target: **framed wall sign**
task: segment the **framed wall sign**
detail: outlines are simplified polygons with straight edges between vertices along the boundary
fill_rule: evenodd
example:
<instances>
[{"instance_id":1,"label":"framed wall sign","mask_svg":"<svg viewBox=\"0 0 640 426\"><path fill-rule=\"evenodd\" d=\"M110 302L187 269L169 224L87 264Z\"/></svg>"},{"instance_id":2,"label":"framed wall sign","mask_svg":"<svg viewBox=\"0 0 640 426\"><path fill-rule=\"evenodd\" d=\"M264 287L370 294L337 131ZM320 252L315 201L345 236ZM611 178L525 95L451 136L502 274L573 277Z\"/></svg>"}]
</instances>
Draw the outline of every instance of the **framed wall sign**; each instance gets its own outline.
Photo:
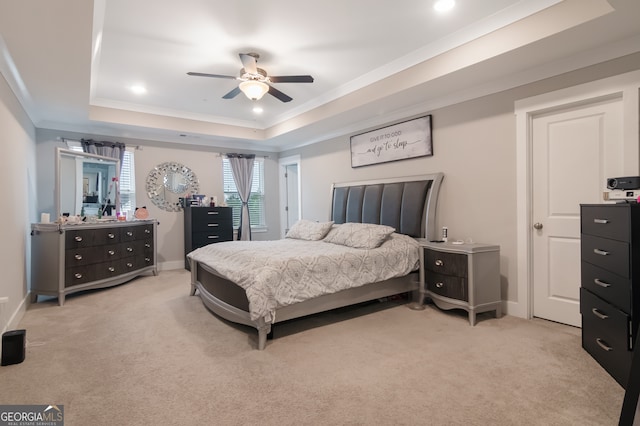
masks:
<instances>
[{"instance_id":1,"label":"framed wall sign","mask_svg":"<svg viewBox=\"0 0 640 426\"><path fill-rule=\"evenodd\" d=\"M350 137L351 164L352 168L363 166L400 160L433 155L431 124L432 115L428 115L353 136Z\"/></svg>"}]
</instances>

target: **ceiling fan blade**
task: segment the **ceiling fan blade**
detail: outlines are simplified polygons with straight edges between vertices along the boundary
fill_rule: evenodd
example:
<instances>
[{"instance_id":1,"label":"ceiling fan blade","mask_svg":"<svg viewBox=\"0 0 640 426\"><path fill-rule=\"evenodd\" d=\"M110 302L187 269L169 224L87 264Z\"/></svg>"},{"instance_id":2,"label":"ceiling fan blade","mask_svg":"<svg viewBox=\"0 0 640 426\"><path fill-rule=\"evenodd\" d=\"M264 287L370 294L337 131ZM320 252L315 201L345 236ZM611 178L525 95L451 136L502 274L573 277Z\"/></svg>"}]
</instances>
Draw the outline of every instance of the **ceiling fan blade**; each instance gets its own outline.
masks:
<instances>
[{"instance_id":1,"label":"ceiling fan blade","mask_svg":"<svg viewBox=\"0 0 640 426\"><path fill-rule=\"evenodd\" d=\"M237 87L235 88L226 94L221 98L225 99L231 99L237 96L241 91L239 87Z\"/></svg>"},{"instance_id":2,"label":"ceiling fan blade","mask_svg":"<svg viewBox=\"0 0 640 426\"><path fill-rule=\"evenodd\" d=\"M274 83L310 83L314 82L313 76L308 75L299 75L295 76L269 76L269 80Z\"/></svg>"},{"instance_id":3,"label":"ceiling fan blade","mask_svg":"<svg viewBox=\"0 0 640 426\"><path fill-rule=\"evenodd\" d=\"M236 79L238 77L225 75L212 74L193 72L187 72L188 75L193 76L210 77L217 78Z\"/></svg>"},{"instance_id":4,"label":"ceiling fan blade","mask_svg":"<svg viewBox=\"0 0 640 426\"><path fill-rule=\"evenodd\" d=\"M269 86L269 88L268 93L275 97L281 101L284 102L288 102L292 100L292 98L275 88L271 86Z\"/></svg>"},{"instance_id":5,"label":"ceiling fan blade","mask_svg":"<svg viewBox=\"0 0 640 426\"><path fill-rule=\"evenodd\" d=\"M243 65L245 72L249 73L250 74L258 74L257 65L257 61L255 56L251 54L247 54L241 53L239 55Z\"/></svg>"}]
</instances>

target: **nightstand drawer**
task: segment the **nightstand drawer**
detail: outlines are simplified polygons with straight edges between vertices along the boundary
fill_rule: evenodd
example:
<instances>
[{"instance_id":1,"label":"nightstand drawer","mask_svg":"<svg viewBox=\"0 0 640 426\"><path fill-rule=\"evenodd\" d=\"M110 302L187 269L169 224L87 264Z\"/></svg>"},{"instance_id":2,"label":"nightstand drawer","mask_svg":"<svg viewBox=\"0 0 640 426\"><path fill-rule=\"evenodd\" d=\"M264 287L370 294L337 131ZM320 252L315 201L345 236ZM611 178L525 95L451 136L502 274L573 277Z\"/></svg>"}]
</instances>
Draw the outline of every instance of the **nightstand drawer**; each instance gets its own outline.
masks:
<instances>
[{"instance_id":1,"label":"nightstand drawer","mask_svg":"<svg viewBox=\"0 0 640 426\"><path fill-rule=\"evenodd\" d=\"M629 213L628 209L609 205L604 206L582 206L581 215L581 233L588 234L623 241L629 241L630 235L629 230L631 225Z\"/></svg>"},{"instance_id":2,"label":"nightstand drawer","mask_svg":"<svg viewBox=\"0 0 640 426\"><path fill-rule=\"evenodd\" d=\"M623 277L610 271L591 264L587 262L581 262L581 279L582 287L586 289L625 312L631 313L631 279Z\"/></svg>"},{"instance_id":3,"label":"nightstand drawer","mask_svg":"<svg viewBox=\"0 0 640 426\"><path fill-rule=\"evenodd\" d=\"M605 238L582 234L581 237L581 252L582 260L610 271L614 272L623 277L629 278L630 274L630 252L629 243Z\"/></svg>"},{"instance_id":4,"label":"nightstand drawer","mask_svg":"<svg viewBox=\"0 0 640 426\"><path fill-rule=\"evenodd\" d=\"M436 273L437 272L427 272L425 279L427 290L441 296L468 302L467 281L465 277L458 277Z\"/></svg>"},{"instance_id":5,"label":"nightstand drawer","mask_svg":"<svg viewBox=\"0 0 640 426\"><path fill-rule=\"evenodd\" d=\"M425 249L424 253L425 259L425 267L426 271L432 271L436 273L461 277L467 277L468 262L466 254L460 254L434 251L436 250Z\"/></svg>"}]
</instances>

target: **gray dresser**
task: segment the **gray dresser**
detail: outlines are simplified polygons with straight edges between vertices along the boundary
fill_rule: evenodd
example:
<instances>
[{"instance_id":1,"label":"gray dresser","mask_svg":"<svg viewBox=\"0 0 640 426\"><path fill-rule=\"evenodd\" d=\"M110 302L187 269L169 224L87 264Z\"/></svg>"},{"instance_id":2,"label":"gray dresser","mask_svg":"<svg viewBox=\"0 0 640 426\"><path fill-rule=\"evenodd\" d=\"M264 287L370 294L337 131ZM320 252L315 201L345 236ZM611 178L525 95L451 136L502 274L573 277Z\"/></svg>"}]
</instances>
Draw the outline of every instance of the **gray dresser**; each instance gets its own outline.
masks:
<instances>
[{"instance_id":1,"label":"gray dresser","mask_svg":"<svg viewBox=\"0 0 640 426\"><path fill-rule=\"evenodd\" d=\"M468 312L469 322L473 327L476 323L476 314L494 310L496 319L502 316L502 305L500 285L500 246L475 243L454 244L450 243L437 243L420 238L416 238L422 247L420 258L420 271L421 291L423 295L428 297L441 309L462 309Z\"/></svg>"},{"instance_id":2,"label":"gray dresser","mask_svg":"<svg viewBox=\"0 0 640 426\"><path fill-rule=\"evenodd\" d=\"M71 225L47 224L32 224L31 241L31 268L32 274L31 297L33 303L37 302L38 295L57 296L60 307L64 304L65 295L84 290L107 287L123 283L143 274L151 273L157 276L156 249L157 222L153 220L138 220L127 222L84 223Z\"/></svg>"}]
</instances>

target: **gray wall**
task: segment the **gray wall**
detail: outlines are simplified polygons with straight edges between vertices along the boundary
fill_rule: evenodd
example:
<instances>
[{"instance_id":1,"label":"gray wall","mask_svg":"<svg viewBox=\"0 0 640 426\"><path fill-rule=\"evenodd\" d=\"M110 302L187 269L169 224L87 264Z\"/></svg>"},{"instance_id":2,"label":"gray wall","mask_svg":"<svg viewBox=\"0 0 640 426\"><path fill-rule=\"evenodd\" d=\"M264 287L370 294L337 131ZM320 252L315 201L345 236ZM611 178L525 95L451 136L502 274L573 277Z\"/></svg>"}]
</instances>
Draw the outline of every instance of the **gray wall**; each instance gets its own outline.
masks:
<instances>
[{"instance_id":1,"label":"gray wall","mask_svg":"<svg viewBox=\"0 0 640 426\"><path fill-rule=\"evenodd\" d=\"M280 156L301 155L302 217L313 220L326 220L330 212L329 189L332 182L352 181L443 172L445 176L440 193L436 228L449 227L449 239L472 239L477 242L497 244L501 247L502 300L517 301L516 188L516 126L514 104L516 100L635 70L640 68L640 54L623 58L506 91L424 113L433 115L433 156L362 167L353 169L350 165L349 134L302 148L283 152ZM332 174L326 174L326 164L331 164ZM373 126L353 133L357 134L377 127ZM379 127L390 124L381 118Z\"/></svg>"},{"instance_id":2,"label":"gray wall","mask_svg":"<svg viewBox=\"0 0 640 426\"><path fill-rule=\"evenodd\" d=\"M0 73L0 140L4 154L3 164L0 168L0 180L4 183L0 191L2 219L0 225L3 243L0 247L0 270L2 274L0 281L0 331L15 327L26 307L30 266L28 255L30 251L30 223L36 219L35 199L36 195L35 136L34 127L7 84L4 78Z\"/></svg>"}]
</instances>

